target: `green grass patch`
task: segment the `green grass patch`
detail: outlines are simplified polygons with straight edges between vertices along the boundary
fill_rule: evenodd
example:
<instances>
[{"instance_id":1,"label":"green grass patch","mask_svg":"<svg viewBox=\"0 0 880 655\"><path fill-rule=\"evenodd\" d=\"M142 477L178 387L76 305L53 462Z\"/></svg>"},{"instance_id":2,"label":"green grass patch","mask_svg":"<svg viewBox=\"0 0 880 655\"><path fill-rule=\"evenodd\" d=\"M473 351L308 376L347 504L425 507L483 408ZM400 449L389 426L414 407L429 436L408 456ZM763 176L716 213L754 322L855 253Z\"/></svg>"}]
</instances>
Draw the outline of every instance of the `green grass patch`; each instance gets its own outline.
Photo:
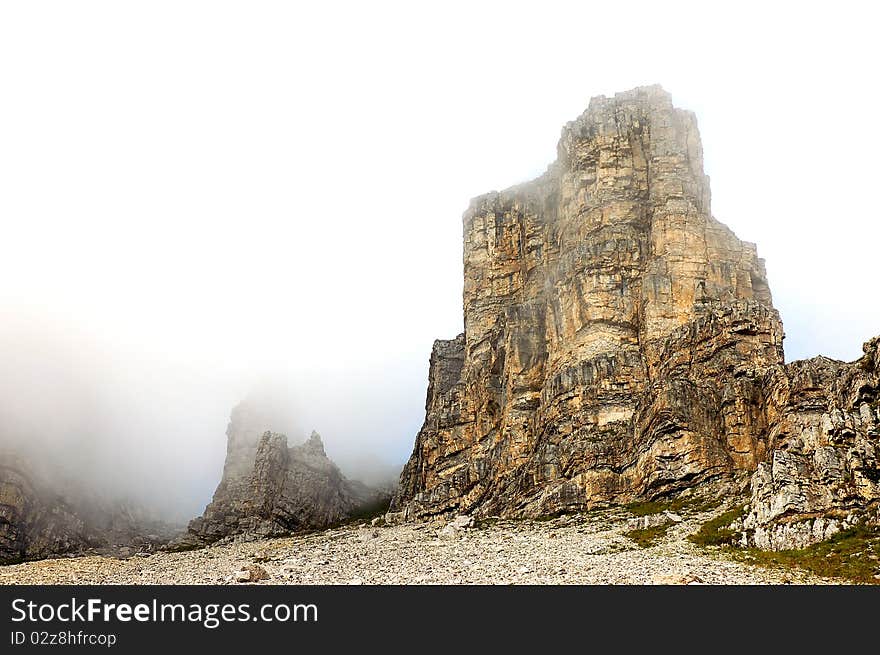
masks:
<instances>
[{"instance_id":1,"label":"green grass patch","mask_svg":"<svg viewBox=\"0 0 880 655\"><path fill-rule=\"evenodd\" d=\"M730 524L743 515L745 507L741 506L724 513L717 517L703 524L698 532L687 537L693 543L703 546L715 546L730 545L736 536L737 532L729 528Z\"/></svg>"},{"instance_id":2,"label":"green grass patch","mask_svg":"<svg viewBox=\"0 0 880 655\"><path fill-rule=\"evenodd\" d=\"M551 513L542 514L535 517L531 520L538 522L546 522L555 520L566 516L571 513L577 513L564 510L559 510Z\"/></svg>"},{"instance_id":3,"label":"green grass patch","mask_svg":"<svg viewBox=\"0 0 880 655\"><path fill-rule=\"evenodd\" d=\"M859 583L880 584L874 576L880 574L880 560L873 557L880 558L880 527L859 525L837 533L828 540L813 545L803 549L782 551L765 551L757 549L731 549L739 560L758 565L770 567L799 568L824 577L836 577Z\"/></svg>"},{"instance_id":4,"label":"green grass patch","mask_svg":"<svg viewBox=\"0 0 880 655\"><path fill-rule=\"evenodd\" d=\"M156 552L165 552L180 553L204 549L210 542L204 542L194 539L191 542L184 538L159 546L156 550Z\"/></svg>"},{"instance_id":5,"label":"green grass patch","mask_svg":"<svg viewBox=\"0 0 880 655\"><path fill-rule=\"evenodd\" d=\"M652 546L660 539L665 536L670 525L666 525L656 526L648 528L631 530L624 533L624 536L636 542L640 548L646 548Z\"/></svg>"},{"instance_id":6,"label":"green grass patch","mask_svg":"<svg viewBox=\"0 0 880 655\"><path fill-rule=\"evenodd\" d=\"M644 502L637 502L631 503L625 506L628 511L635 516L645 516L659 513L666 510L671 511L676 511L673 507L677 506L677 502L673 501L646 501Z\"/></svg>"},{"instance_id":7,"label":"green grass patch","mask_svg":"<svg viewBox=\"0 0 880 655\"><path fill-rule=\"evenodd\" d=\"M678 498L649 501L635 502L624 506L628 511L635 516L643 516L655 514L667 511L675 513L680 513L686 511L696 513L707 511L716 507L722 502L720 498L715 498L709 499L697 497L688 497L686 498Z\"/></svg>"},{"instance_id":8,"label":"green grass patch","mask_svg":"<svg viewBox=\"0 0 880 655\"><path fill-rule=\"evenodd\" d=\"M497 524L503 520L506 520L496 516L488 516L490 517L479 518L475 519L474 526L475 529L487 529Z\"/></svg>"},{"instance_id":9,"label":"green grass patch","mask_svg":"<svg viewBox=\"0 0 880 655\"><path fill-rule=\"evenodd\" d=\"M755 548L741 548L731 544L738 533L728 527L745 512L743 507L737 507L703 524L698 532L687 537L692 542L701 546L721 546L727 554L742 562L770 568L799 569L821 576L840 578L857 583L880 584L880 579L873 577L880 574L880 526L858 525L837 533L827 540L802 549L778 551L767 551Z\"/></svg>"}]
</instances>

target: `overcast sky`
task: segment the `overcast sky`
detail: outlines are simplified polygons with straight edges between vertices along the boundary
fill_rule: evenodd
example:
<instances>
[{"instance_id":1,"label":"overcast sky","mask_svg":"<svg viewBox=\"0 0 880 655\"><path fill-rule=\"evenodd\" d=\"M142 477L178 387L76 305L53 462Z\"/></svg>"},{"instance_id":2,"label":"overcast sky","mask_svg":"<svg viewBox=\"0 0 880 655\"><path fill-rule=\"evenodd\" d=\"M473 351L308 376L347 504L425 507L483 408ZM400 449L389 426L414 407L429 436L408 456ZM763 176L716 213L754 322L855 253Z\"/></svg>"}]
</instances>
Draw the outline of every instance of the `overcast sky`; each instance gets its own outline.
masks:
<instances>
[{"instance_id":1,"label":"overcast sky","mask_svg":"<svg viewBox=\"0 0 880 655\"><path fill-rule=\"evenodd\" d=\"M333 456L372 452L399 464L409 454L422 417L431 342L461 332L461 215L471 197L533 178L553 160L561 126L581 113L592 96L660 82L679 106L697 112L713 194L713 213L766 257L773 298L785 321L789 360L822 353L847 360L860 356L862 341L880 332L876 279L880 219L874 198L878 170L876 18L859 3L834 2L819 10L794 2L787 11L769 3L715 3L465 2L461 3L121 2L0 2L0 360L6 434L90 435L90 455L122 480L138 479L171 498L183 495L198 510L210 496L222 466L229 409L256 385L281 386L296 411L295 442L317 428Z\"/></svg>"}]
</instances>

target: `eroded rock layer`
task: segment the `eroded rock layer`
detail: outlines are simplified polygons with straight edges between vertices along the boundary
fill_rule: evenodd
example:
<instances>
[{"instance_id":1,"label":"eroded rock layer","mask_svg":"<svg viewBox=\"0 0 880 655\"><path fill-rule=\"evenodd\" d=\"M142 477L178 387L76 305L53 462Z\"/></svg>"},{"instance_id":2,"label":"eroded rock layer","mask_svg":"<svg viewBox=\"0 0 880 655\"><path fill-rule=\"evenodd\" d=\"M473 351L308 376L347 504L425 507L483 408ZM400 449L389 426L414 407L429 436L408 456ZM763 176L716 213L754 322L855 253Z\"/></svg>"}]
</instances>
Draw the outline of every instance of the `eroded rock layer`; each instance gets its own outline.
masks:
<instances>
[{"instance_id":1,"label":"eroded rock layer","mask_svg":"<svg viewBox=\"0 0 880 655\"><path fill-rule=\"evenodd\" d=\"M782 325L772 302L764 267L753 244L743 242L711 215L709 183L703 172L701 143L693 114L673 107L670 96L657 86L592 99L586 112L563 129L556 161L535 181L474 199L464 215L464 333L451 341L436 341L431 357L425 420L392 504L393 516L414 517L457 511L481 515L534 516L667 495L711 479L748 477L781 441L777 424L789 401L769 402L767 381L788 379L796 369L784 367ZM777 396L785 395L782 383L772 386Z\"/></svg>"},{"instance_id":2,"label":"eroded rock layer","mask_svg":"<svg viewBox=\"0 0 880 655\"><path fill-rule=\"evenodd\" d=\"M755 247L740 240L711 216L709 185L702 169L702 151L694 115L673 107L670 97L659 86L593 99L585 113L563 129L556 162L536 181L475 199L464 216L464 334L453 341L437 342L432 357L426 421L402 478L394 508L415 516L454 509L516 515L536 515L659 494L738 470L753 470L768 446L755 383L766 369L782 363L782 330Z\"/></svg>"},{"instance_id":3,"label":"eroded rock layer","mask_svg":"<svg viewBox=\"0 0 880 655\"><path fill-rule=\"evenodd\" d=\"M766 461L760 463L752 479L749 511L744 520L743 543L773 550L799 548L824 539L863 520L878 522L880 499L880 377L880 337L864 344L864 356L851 364L820 357L791 363L783 369L774 371L767 381L768 442L772 451Z\"/></svg>"},{"instance_id":4,"label":"eroded rock layer","mask_svg":"<svg viewBox=\"0 0 880 655\"><path fill-rule=\"evenodd\" d=\"M243 403L234 408L227 431L227 454L222 479L203 515L190 522L187 534L179 545L200 545L236 535L263 537L280 535L303 529L324 528L387 503L387 496L358 482L347 479L326 455L320 436L314 432L302 445L288 447L287 436L266 430L271 422L253 406Z\"/></svg>"}]
</instances>

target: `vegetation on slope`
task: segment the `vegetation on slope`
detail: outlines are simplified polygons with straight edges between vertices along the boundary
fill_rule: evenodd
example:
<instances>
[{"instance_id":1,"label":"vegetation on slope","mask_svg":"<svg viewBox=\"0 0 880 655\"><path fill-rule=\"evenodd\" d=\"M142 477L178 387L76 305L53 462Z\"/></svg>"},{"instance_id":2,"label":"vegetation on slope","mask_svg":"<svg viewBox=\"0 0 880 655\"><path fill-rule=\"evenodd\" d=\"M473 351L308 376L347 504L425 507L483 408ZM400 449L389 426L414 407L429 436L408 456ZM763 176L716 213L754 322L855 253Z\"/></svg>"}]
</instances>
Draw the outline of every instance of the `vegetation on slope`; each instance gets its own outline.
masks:
<instances>
[{"instance_id":1,"label":"vegetation on slope","mask_svg":"<svg viewBox=\"0 0 880 655\"><path fill-rule=\"evenodd\" d=\"M742 548L732 545L738 533L729 526L744 513L741 507L722 514L703 524L698 532L689 536L689 540L698 545L719 547L726 553L741 561L760 566L805 570L820 576L842 578L851 582L873 584L880 584L880 526L859 525L839 532L827 540L802 549L767 551L755 548Z\"/></svg>"}]
</instances>

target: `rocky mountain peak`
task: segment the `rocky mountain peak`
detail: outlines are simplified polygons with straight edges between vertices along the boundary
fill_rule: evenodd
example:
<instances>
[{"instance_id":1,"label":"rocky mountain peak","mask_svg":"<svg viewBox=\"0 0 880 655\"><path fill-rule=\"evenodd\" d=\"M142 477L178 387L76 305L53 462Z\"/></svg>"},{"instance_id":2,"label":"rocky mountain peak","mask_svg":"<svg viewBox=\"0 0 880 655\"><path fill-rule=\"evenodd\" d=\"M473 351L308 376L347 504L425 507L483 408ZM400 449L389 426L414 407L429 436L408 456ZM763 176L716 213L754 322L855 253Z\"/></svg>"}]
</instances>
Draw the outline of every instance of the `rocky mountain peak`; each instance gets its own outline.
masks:
<instances>
[{"instance_id":1,"label":"rocky mountain peak","mask_svg":"<svg viewBox=\"0 0 880 655\"><path fill-rule=\"evenodd\" d=\"M711 215L710 183L703 170L703 152L695 114L674 107L670 95L657 85L592 99L582 115L562 128L557 160L537 180L473 199L463 216L464 332L454 339L436 341L431 355L425 420L392 505L395 516L414 517L464 511L482 515L537 516L675 494L702 483L740 480L780 453L786 412L797 412L799 422L811 421L785 402L803 374L821 378L816 402L822 407L842 406L864 418L859 429L872 430L875 412L851 407L852 392L831 381L851 365L824 377L815 366L784 366L783 330L755 244L742 241ZM786 512L754 518L755 526L779 519ZM779 490L767 481L762 492L779 501ZM811 503L803 501L795 514L808 516ZM860 484L863 499L874 493L868 483ZM869 454L860 466L876 466L876 456ZM853 478L841 467L842 480Z\"/></svg>"},{"instance_id":2,"label":"rocky mountain peak","mask_svg":"<svg viewBox=\"0 0 880 655\"><path fill-rule=\"evenodd\" d=\"M323 442L319 433L315 431L312 431L309 437L303 445L304 449L313 454L321 456L326 456Z\"/></svg>"},{"instance_id":3,"label":"rocky mountain peak","mask_svg":"<svg viewBox=\"0 0 880 655\"><path fill-rule=\"evenodd\" d=\"M327 456L320 435L314 431L301 445L289 446L287 436L267 429L271 425L267 416L244 403L233 410L227 435L227 457L222 477L211 503L207 506L203 515L190 522L187 535L179 543L183 546L204 544L239 535L262 537L285 534L301 529L326 527L342 521L367 506L380 505L387 496L364 485L347 479Z\"/></svg>"}]
</instances>

